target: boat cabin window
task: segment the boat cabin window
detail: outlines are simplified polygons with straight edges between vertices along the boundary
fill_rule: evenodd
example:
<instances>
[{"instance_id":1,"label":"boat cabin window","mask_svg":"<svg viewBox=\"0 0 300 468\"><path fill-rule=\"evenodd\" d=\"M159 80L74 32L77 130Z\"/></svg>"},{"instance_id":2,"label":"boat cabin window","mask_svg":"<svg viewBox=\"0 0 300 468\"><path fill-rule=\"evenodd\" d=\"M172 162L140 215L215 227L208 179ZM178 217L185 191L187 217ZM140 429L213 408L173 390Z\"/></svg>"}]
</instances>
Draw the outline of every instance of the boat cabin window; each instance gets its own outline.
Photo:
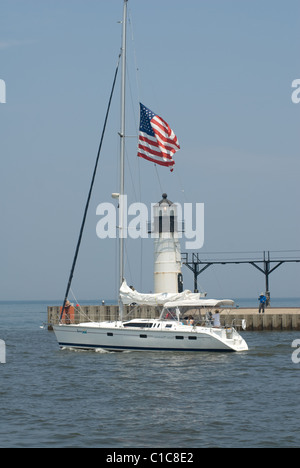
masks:
<instances>
[{"instance_id":1,"label":"boat cabin window","mask_svg":"<svg viewBox=\"0 0 300 468\"><path fill-rule=\"evenodd\" d=\"M144 322L146 323L140 322L128 322L123 324L123 326L126 328L152 328L153 324L152 322Z\"/></svg>"}]
</instances>

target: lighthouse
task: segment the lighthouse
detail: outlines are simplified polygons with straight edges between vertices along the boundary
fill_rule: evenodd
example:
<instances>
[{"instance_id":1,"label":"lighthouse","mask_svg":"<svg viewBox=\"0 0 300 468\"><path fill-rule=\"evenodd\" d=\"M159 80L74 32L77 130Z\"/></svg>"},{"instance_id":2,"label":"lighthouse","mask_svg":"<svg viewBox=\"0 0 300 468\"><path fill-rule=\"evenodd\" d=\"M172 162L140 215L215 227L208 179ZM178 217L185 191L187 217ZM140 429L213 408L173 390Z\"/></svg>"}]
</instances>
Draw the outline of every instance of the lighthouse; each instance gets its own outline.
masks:
<instances>
[{"instance_id":1,"label":"lighthouse","mask_svg":"<svg viewBox=\"0 0 300 468\"><path fill-rule=\"evenodd\" d=\"M183 291L183 278L181 268L181 252L178 231L178 212L177 205L168 200L167 194L162 194L162 200L153 206L154 225L152 228L152 237L154 237L154 293L179 293Z\"/></svg>"}]
</instances>

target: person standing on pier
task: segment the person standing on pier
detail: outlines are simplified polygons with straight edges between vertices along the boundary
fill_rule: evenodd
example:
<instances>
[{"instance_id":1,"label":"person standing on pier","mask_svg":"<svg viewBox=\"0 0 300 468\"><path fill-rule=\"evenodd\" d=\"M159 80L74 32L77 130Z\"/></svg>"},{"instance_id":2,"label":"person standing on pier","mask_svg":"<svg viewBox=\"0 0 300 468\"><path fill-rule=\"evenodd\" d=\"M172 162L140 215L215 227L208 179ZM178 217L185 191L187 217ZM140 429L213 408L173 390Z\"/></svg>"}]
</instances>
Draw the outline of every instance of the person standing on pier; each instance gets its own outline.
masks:
<instances>
[{"instance_id":1,"label":"person standing on pier","mask_svg":"<svg viewBox=\"0 0 300 468\"><path fill-rule=\"evenodd\" d=\"M261 294L259 298L259 315L260 313L264 314L265 312L265 308L267 299L265 295L263 294L265 293L261 293Z\"/></svg>"}]
</instances>

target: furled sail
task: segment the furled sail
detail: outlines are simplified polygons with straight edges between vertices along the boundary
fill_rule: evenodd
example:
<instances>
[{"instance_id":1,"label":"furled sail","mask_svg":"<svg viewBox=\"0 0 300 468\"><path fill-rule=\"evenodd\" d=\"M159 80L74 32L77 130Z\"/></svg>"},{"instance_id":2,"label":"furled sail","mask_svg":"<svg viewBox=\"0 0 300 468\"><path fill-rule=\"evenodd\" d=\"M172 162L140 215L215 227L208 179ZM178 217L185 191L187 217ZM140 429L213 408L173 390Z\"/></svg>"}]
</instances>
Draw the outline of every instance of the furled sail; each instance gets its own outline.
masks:
<instances>
[{"instance_id":1,"label":"furled sail","mask_svg":"<svg viewBox=\"0 0 300 468\"><path fill-rule=\"evenodd\" d=\"M204 297L204 293L192 293L191 291L187 290L181 293L170 293L148 294L139 293L128 286L126 281L124 281L120 289L120 296L121 300L124 305L128 305L134 303L138 304L142 304L152 306L156 306L163 305L168 302L174 302L178 301L193 302L199 300Z\"/></svg>"}]
</instances>

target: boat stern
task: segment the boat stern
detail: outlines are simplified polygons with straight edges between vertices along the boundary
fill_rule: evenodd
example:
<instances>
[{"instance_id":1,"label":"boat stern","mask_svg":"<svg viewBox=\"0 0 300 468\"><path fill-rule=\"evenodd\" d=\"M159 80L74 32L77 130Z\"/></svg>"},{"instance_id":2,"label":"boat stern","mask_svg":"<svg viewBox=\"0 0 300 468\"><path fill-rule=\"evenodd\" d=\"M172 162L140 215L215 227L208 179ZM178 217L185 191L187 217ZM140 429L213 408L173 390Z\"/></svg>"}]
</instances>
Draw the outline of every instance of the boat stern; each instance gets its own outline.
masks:
<instances>
[{"instance_id":1,"label":"boat stern","mask_svg":"<svg viewBox=\"0 0 300 468\"><path fill-rule=\"evenodd\" d=\"M235 352L244 352L249 350L248 344L247 343L244 339L235 329L236 328L230 328L218 329L212 328L212 332L216 338L223 342L223 344L227 346L230 349Z\"/></svg>"}]
</instances>

